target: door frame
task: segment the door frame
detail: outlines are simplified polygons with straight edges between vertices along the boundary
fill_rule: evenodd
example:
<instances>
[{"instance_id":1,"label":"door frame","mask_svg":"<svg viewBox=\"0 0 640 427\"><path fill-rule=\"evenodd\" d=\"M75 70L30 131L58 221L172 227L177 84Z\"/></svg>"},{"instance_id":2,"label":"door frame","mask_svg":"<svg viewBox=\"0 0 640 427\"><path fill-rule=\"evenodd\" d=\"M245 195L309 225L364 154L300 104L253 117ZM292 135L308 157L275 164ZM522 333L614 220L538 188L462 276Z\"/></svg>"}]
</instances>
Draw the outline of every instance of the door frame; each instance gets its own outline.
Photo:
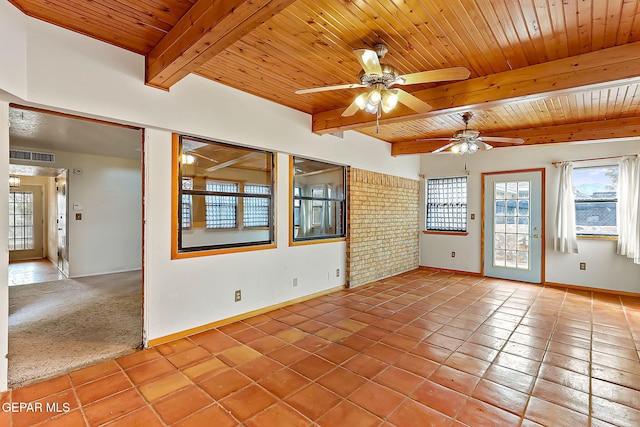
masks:
<instances>
[{"instance_id":1,"label":"door frame","mask_svg":"<svg viewBox=\"0 0 640 427\"><path fill-rule=\"evenodd\" d=\"M545 276L546 266L545 268L546 252L546 168L531 168L533 169L510 170L490 172L485 172L481 173L481 246L480 250L481 256L481 268L480 272L483 277L487 277L485 273L485 224L486 220L485 215L485 180L487 176L513 174L520 173L537 172L541 172L541 254L540 273L541 285L546 282Z\"/></svg>"}]
</instances>

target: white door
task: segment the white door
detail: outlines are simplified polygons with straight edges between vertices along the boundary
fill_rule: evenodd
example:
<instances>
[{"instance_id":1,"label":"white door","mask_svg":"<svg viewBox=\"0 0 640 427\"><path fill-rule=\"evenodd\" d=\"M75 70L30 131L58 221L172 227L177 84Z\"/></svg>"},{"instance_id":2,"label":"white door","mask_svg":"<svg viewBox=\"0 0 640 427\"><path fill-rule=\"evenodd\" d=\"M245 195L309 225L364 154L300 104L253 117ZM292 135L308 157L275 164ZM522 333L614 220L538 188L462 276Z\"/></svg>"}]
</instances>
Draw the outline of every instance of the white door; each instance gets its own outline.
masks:
<instances>
[{"instance_id":1,"label":"white door","mask_svg":"<svg viewBox=\"0 0 640 427\"><path fill-rule=\"evenodd\" d=\"M64 275L68 277L69 271L68 245L67 232L67 192L68 194L67 181L68 171L65 171L56 178L57 200L57 216L56 220L57 224L58 242L58 260L57 264L58 268Z\"/></svg>"},{"instance_id":2,"label":"white door","mask_svg":"<svg viewBox=\"0 0 640 427\"><path fill-rule=\"evenodd\" d=\"M42 187L34 185L21 185L18 189L11 189L9 203L9 260L12 261L43 258L43 194Z\"/></svg>"},{"instance_id":3,"label":"white door","mask_svg":"<svg viewBox=\"0 0 640 427\"><path fill-rule=\"evenodd\" d=\"M484 272L486 276L535 283L542 283L542 251L544 238L542 227L542 171L532 171L500 174L484 174L484 193L485 201L484 222L485 226L484 239Z\"/></svg>"}]
</instances>

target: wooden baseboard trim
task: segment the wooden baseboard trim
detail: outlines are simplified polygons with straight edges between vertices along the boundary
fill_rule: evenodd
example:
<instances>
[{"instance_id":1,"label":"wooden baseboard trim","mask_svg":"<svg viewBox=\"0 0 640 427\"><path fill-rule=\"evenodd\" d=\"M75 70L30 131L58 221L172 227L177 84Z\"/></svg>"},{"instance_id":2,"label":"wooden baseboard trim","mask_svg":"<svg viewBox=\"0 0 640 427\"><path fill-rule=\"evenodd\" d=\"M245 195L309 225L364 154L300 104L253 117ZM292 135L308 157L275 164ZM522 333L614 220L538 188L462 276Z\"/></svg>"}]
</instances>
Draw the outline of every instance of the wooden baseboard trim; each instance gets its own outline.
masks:
<instances>
[{"instance_id":1,"label":"wooden baseboard trim","mask_svg":"<svg viewBox=\"0 0 640 427\"><path fill-rule=\"evenodd\" d=\"M221 326L269 312L274 310L329 294L337 291L344 290L346 286L343 285L312 294L266 307L213 322L200 326L161 337L149 340L149 347L153 347L195 334Z\"/></svg>"},{"instance_id":2,"label":"wooden baseboard trim","mask_svg":"<svg viewBox=\"0 0 640 427\"><path fill-rule=\"evenodd\" d=\"M616 295L623 296L640 297L640 293L636 293L632 292L624 291L613 290L607 289L576 285L566 284L551 282L544 282L544 286L573 289L574 290L586 291L597 292Z\"/></svg>"},{"instance_id":3,"label":"wooden baseboard trim","mask_svg":"<svg viewBox=\"0 0 640 427\"><path fill-rule=\"evenodd\" d=\"M458 270L447 269L435 267L425 266L419 266L419 269L431 270L439 272L457 274L469 275L472 276L483 277L482 273L477 272L473 272Z\"/></svg>"}]
</instances>

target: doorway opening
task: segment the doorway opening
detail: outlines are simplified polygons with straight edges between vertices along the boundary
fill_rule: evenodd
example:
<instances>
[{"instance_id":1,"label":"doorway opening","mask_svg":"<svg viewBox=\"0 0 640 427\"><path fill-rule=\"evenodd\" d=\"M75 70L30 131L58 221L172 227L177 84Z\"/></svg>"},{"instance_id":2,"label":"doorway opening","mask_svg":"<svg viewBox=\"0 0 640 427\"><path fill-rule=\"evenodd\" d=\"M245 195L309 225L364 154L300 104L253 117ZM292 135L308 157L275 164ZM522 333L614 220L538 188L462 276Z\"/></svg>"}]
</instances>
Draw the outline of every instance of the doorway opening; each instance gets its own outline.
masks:
<instances>
[{"instance_id":1,"label":"doorway opening","mask_svg":"<svg viewBox=\"0 0 640 427\"><path fill-rule=\"evenodd\" d=\"M18 184L11 189L9 204L10 227L9 302L9 386L18 387L134 351L142 346L142 293L143 285L142 262L142 167L143 129L19 106L10 105L10 174Z\"/></svg>"}]
</instances>

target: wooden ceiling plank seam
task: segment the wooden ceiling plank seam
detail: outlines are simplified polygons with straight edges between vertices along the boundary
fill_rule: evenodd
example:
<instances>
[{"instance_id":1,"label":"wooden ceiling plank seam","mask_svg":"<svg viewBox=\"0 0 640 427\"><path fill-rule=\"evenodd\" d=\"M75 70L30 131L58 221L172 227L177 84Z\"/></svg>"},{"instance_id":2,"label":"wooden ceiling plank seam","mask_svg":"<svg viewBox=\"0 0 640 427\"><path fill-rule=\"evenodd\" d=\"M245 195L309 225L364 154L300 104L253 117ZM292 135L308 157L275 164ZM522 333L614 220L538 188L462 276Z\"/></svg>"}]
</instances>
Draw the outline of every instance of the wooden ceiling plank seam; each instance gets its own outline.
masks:
<instances>
[{"instance_id":1,"label":"wooden ceiling plank seam","mask_svg":"<svg viewBox=\"0 0 640 427\"><path fill-rule=\"evenodd\" d=\"M527 65L531 65L543 62L546 60L543 48L540 48L541 42L538 37L534 39L531 35L528 22L527 22L523 11L519 3L516 5L511 3L507 6L505 3L499 2L494 3L502 9L503 9L502 16L508 16L514 26L514 30L518 39L520 44L524 47L527 59Z\"/></svg>"},{"instance_id":2,"label":"wooden ceiling plank seam","mask_svg":"<svg viewBox=\"0 0 640 427\"><path fill-rule=\"evenodd\" d=\"M471 68L476 75L487 75L492 73L493 69L490 58L485 55L475 54L481 52L485 52L480 49L479 44L487 46L483 39L479 30L470 19L463 7L457 7L459 4L450 0L438 0L438 8L443 19L451 29L445 34L452 39L452 42L465 54L472 66ZM467 28L473 28L477 33L475 37ZM430 7L434 8L433 2L429 2ZM506 62L503 58L501 63L506 64Z\"/></svg>"},{"instance_id":3,"label":"wooden ceiling plank seam","mask_svg":"<svg viewBox=\"0 0 640 427\"><path fill-rule=\"evenodd\" d=\"M554 32L548 5L547 2L550 0L532 0L533 3L531 13L535 18L538 25L545 49L546 55L549 61L552 61L560 58L555 47L557 45L558 41Z\"/></svg>"},{"instance_id":4,"label":"wooden ceiling plank seam","mask_svg":"<svg viewBox=\"0 0 640 427\"><path fill-rule=\"evenodd\" d=\"M116 0L136 7L145 10L150 10L153 15L156 19L173 27L189 8L193 5L194 1L170 1L164 0L160 3L152 0Z\"/></svg>"},{"instance_id":5,"label":"wooden ceiling plank seam","mask_svg":"<svg viewBox=\"0 0 640 427\"><path fill-rule=\"evenodd\" d=\"M555 45L555 58L563 58L571 56L569 52L568 29L566 25L565 10L565 1L553 1L545 0L548 8L550 21L551 22L552 30L556 41Z\"/></svg>"},{"instance_id":6,"label":"wooden ceiling plank seam","mask_svg":"<svg viewBox=\"0 0 640 427\"><path fill-rule=\"evenodd\" d=\"M432 48L431 40L425 35L424 35L410 18L414 14L413 10L406 11L402 14L395 3L389 3L395 5L398 16L398 24L388 20L389 24L394 30L402 26L402 30L397 33L401 36L393 39L392 48L392 54L393 64L400 70L400 74L408 74L422 71L430 69L440 69L448 66L449 60L438 50ZM385 9L390 16L394 16L393 12ZM384 8L383 4L379 2L380 8Z\"/></svg>"},{"instance_id":7,"label":"wooden ceiling plank seam","mask_svg":"<svg viewBox=\"0 0 640 427\"><path fill-rule=\"evenodd\" d=\"M631 83L638 78L640 67L640 58L636 58L637 43L624 45L582 55L558 60L492 75L444 85L413 93L419 98L433 106L435 111L419 115L426 118L440 113L440 109L460 108L464 105L479 105L504 102L508 99L531 96L543 96L550 92L582 90L578 88L602 85L615 85L627 81ZM335 126L344 129L353 129L364 123L358 123L364 116L355 116L348 118L339 117L338 111L328 111L314 115L313 126L314 132L324 132L326 128L336 130ZM388 120L398 121L399 112L394 111L381 118L381 122ZM366 118L365 124L373 118ZM417 116L413 114L407 119Z\"/></svg>"},{"instance_id":8,"label":"wooden ceiling plank seam","mask_svg":"<svg viewBox=\"0 0 640 427\"><path fill-rule=\"evenodd\" d=\"M495 23L489 27L497 29L493 31L497 39L502 39L500 45L506 47L510 53L505 55L509 69L525 67L532 64L527 58L526 48L520 40L516 31L510 15L505 12L503 1L496 1L494 2L484 3L484 6L477 5L486 16L486 21ZM498 25L501 31L497 31Z\"/></svg>"},{"instance_id":9,"label":"wooden ceiling plank seam","mask_svg":"<svg viewBox=\"0 0 640 427\"><path fill-rule=\"evenodd\" d=\"M240 38L260 25L272 15L282 10L294 0L266 0L258 2L254 0L232 0L211 2L211 0L199 0L180 20L176 25L154 48L147 56L146 81L148 85L167 88L231 45Z\"/></svg>"},{"instance_id":10,"label":"wooden ceiling plank seam","mask_svg":"<svg viewBox=\"0 0 640 427\"><path fill-rule=\"evenodd\" d=\"M578 6L576 1L572 1L564 3L564 19L567 37L568 56L574 56L582 53L580 47L578 12Z\"/></svg>"},{"instance_id":11,"label":"wooden ceiling plank seam","mask_svg":"<svg viewBox=\"0 0 640 427\"><path fill-rule=\"evenodd\" d=\"M607 1L599 0L592 0L592 17L591 21L592 29L592 37L591 52L605 48L606 21L607 19Z\"/></svg>"},{"instance_id":12,"label":"wooden ceiling plank seam","mask_svg":"<svg viewBox=\"0 0 640 427\"><path fill-rule=\"evenodd\" d=\"M463 6L456 2L450 2L454 9L454 13L460 18L465 17L473 26L479 37L472 37L471 33L468 34L474 41L479 52L484 52L484 56L486 61L490 67L491 73L506 71L512 68L509 64L508 57L514 54L504 35L500 36L499 26L492 27L488 22L484 14L478 9L477 5L474 1ZM487 10L491 10L490 6Z\"/></svg>"},{"instance_id":13,"label":"wooden ceiling plank seam","mask_svg":"<svg viewBox=\"0 0 640 427\"><path fill-rule=\"evenodd\" d=\"M376 34L380 40L378 41L383 43L393 52L401 52L408 43L404 37L395 27L405 27L397 20L389 20L394 17L384 13L386 11L383 9L382 13L374 7L375 2L367 3L369 2L356 3L352 3L353 8L358 10L367 18L364 22L366 26ZM412 65L407 66L407 58L402 55L397 55L392 57L394 58L394 64L400 68L410 69L415 69ZM397 40L403 38L405 46L402 46ZM386 28L392 29L394 34L387 31Z\"/></svg>"},{"instance_id":14,"label":"wooden ceiling plank seam","mask_svg":"<svg viewBox=\"0 0 640 427\"><path fill-rule=\"evenodd\" d=\"M398 37L393 37L391 40L390 58L395 66L401 70L401 74L407 74L422 71L429 68L434 69L444 68L442 64L447 64L448 60L437 50L429 49L430 41L415 25L408 15L413 13L413 11L402 13L394 2L384 3L379 3L371 2L371 7L379 13L384 11L381 15L389 24L394 30L398 30ZM413 46L414 48L409 55L403 55L402 52L408 51L407 46ZM395 13L386 7L391 5L395 6ZM423 49L415 49L416 44L425 48ZM402 40L404 45L398 41ZM395 17L395 21L390 20ZM413 37L413 42L409 39Z\"/></svg>"},{"instance_id":15,"label":"wooden ceiling plank seam","mask_svg":"<svg viewBox=\"0 0 640 427\"><path fill-rule=\"evenodd\" d=\"M471 54L475 51L469 49L465 41L459 35L457 30L441 12L443 8L433 2L421 2L423 8L429 16L429 23L426 27L430 29L436 40L443 45L448 46L448 50L453 57L453 52L458 52L465 61L456 65L464 66L470 70L472 76L485 75L486 63L484 66L478 62L476 58Z\"/></svg>"},{"instance_id":16,"label":"wooden ceiling plank seam","mask_svg":"<svg viewBox=\"0 0 640 427\"><path fill-rule=\"evenodd\" d=\"M544 38L546 36L542 32L535 7L532 3L533 0L520 0L518 3L520 13L522 14L522 18L526 25L527 31L530 39L534 45L538 56L536 63L542 63L550 60Z\"/></svg>"},{"instance_id":17,"label":"wooden ceiling plank seam","mask_svg":"<svg viewBox=\"0 0 640 427\"><path fill-rule=\"evenodd\" d=\"M214 33L226 26L227 30L220 31L220 36L215 38L217 42L227 46L208 46L206 50L198 55L189 65L190 69L195 69L208 61L240 39L255 30L283 10L296 0L265 0L264 4L256 9L251 9L256 2L251 0L247 0L241 4L243 6L247 5L248 13L242 21L236 24L228 25L226 21L213 28ZM241 9L236 7L232 13L237 14Z\"/></svg>"},{"instance_id":18,"label":"wooden ceiling plank seam","mask_svg":"<svg viewBox=\"0 0 640 427\"><path fill-rule=\"evenodd\" d=\"M634 16L633 22L631 28L633 29L629 33L627 43L635 42L640 40L640 31L636 29L640 28L640 2L637 1L636 10L633 16Z\"/></svg>"},{"instance_id":19,"label":"wooden ceiling plank seam","mask_svg":"<svg viewBox=\"0 0 640 427\"><path fill-rule=\"evenodd\" d=\"M422 49L429 50L429 54L436 59L435 52L442 57L442 61L437 62L439 66L449 67L458 66L464 66L468 68L473 72L472 68L466 56L453 44L447 44L447 40L439 36L431 28L437 25L440 34L444 33L424 6L423 2L411 2L405 1L396 5L408 18L412 23L415 29L416 33L423 37L424 42L417 46L413 43L409 46L413 49L407 49L407 53ZM420 71L416 67L415 71Z\"/></svg>"},{"instance_id":20,"label":"wooden ceiling plank seam","mask_svg":"<svg viewBox=\"0 0 640 427\"><path fill-rule=\"evenodd\" d=\"M46 18L51 16L51 7L45 7L37 5L30 5L27 9L27 15L32 17L86 36L124 49L142 55L151 48L149 40L155 38L160 38L162 33L160 31L149 28L145 29L147 33L157 32L157 37L143 37L138 34L131 33L129 28L122 31L127 37L108 32L112 29L112 23L99 22L95 23L89 20L83 15L62 5L56 5L56 10L64 11L64 16L56 13L61 19ZM47 0L52 2L55 0Z\"/></svg>"},{"instance_id":21,"label":"wooden ceiling plank seam","mask_svg":"<svg viewBox=\"0 0 640 427\"><path fill-rule=\"evenodd\" d=\"M121 10L110 7L109 4L101 0L93 0L89 2L76 0L47 0L47 2L78 13L83 21L90 20L94 20L108 26L108 28L117 28L121 32L145 39L136 33L141 32L155 32L162 34L164 30L150 26L146 27L139 25L139 20L134 16ZM91 16L88 16L76 11L92 11ZM132 31L132 24L136 31ZM132 11L128 8L127 11Z\"/></svg>"},{"instance_id":22,"label":"wooden ceiling plank seam","mask_svg":"<svg viewBox=\"0 0 640 427\"><path fill-rule=\"evenodd\" d=\"M629 86L624 88L619 88L617 95L618 95L615 102L613 106L614 113L613 118L621 118L627 113L629 105L628 103L629 95L633 88Z\"/></svg>"},{"instance_id":23,"label":"wooden ceiling plank seam","mask_svg":"<svg viewBox=\"0 0 640 427\"><path fill-rule=\"evenodd\" d=\"M319 86L317 81L312 79L308 76L313 74L313 70L327 62L319 58L312 61L305 61L298 66L294 61L288 61L289 58L294 59L294 58L280 54L287 46L286 45L272 46L269 39L263 39L249 35L226 50L225 52L233 52L234 55L241 55L245 58L251 58L255 63L258 58L252 51L256 51L266 53L273 61L275 67L282 66L286 66L289 73L282 72L283 75L290 74L300 74L305 78L301 79L304 86L300 87L296 84L299 80L297 79L291 79L294 90L306 87L315 86ZM343 79L333 81L323 81L322 84L331 85L345 83ZM353 74L351 79L355 84L357 80ZM261 43L259 49L252 43ZM273 71L270 67L268 70L271 75ZM215 68L215 61L210 67ZM202 67L207 67L208 63ZM289 72L293 69L293 73Z\"/></svg>"},{"instance_id":24,"label":"wooden ceiling plank seam","mask_svg":"<svg viewBox=\"0 0 640 427\"><path fill-rule=\"evenodd\" d=\"M293 104L293 101L299 100L302 101L303 97L294 93L296 88L288 78L284 77L277 73L270 73L267 76L259 64L244 60L236 55L231 55L224 52L217 57L220 63L224 60L226 65L234 68L243 75L242 81L243 85L234 84L234 81L227 81L224 76L214 77L214 72L209 72L205 66L193 72L204 77L218 81L226 85L247 91L253 94L269 99L268 94L272 96L277 95L285 105ZM256 89L250 89L257 83L261 84L255 85Z\"/></svg>"},{"instance_id":25,"label":"wooden ceiling plank seam","mask_svg":"<svg viewBox=\"0 0 640 427\"><path fill-rule=\"evenodd\" d=\"M153 14L154 12L146 8L142 10L133 7L132 2L125 2L121 0L93 0L89 3L101 4L106 10L110 11L109 14L114 13L123 14L131 18L136 21L138 25L143 25L151 27L166 33L171 29L172 24L163 21Z\"/></svg>"},{"instance_id":26,"label":"wooden ceiling plank seam","mask_svg":"<svg viewBox=\"0 0 640 427\"><path fill-rule=\"evenodd\" d=\"M634 23L638 18L640 2L634 2L636 3L628 2L623 2L620 14L620 18L616 36L615 45L625 44L626 43L631 42L630 37L634 27Z\"/></svg>"},{"instance_id":27,"label":"wooden ceiling plank seam","mask_svg":"<svg viewBox=\"0 0 640 427\"><path fill-rule=\"evenodd\" d=\"M292 16L288 13L283 14L291 20L293 29L296 22L309 25L304 16L309 16L325 30L329 26L334 30L330 32L334 46L327 46L328 53L324 53L324 48L318 50L318 41L324 33L312 34L310 31L308 37L304 38L306 46L310 46L314 48L305 50L317 60L317 69L323 70L324 77L334 74L336 78L340 75L340 80L336 80L336 84L351 82L358 83L357 76L361 68L353 54L353 48L360 48L369 47L362 44L356 47L349 46L341 35L346 31L354 34L354 38L361 39L363 35L357 35L349 28L345 26L341 29L337 27L340 22L329 18L320 10L315 10L311 8L300 9L300 13ZM281 34L280 39L287 42L290 50L294 51L296 56L300 54L300 48L294 40L278 28L274 28L274 32ZM292 12L299 8L295 2L287 12ZM319 82L315 85L319 86L324 83ZM352 22L353 18L347 21ZM299 33L295 36L300 37Z\"/></svg>"},{"instance_id":28,"label":"wooden ceiling plank seam","mask_svg":"<svg viewBox=\"0 0 640 427\"><path fill-rule=\"evenodd\" d=\"M607 0L607 18L605 26L605 31L604 46L607 47L616 46L623 12L623 0Z\"/></svg>"},{"instance_id":29,"label":"wooden ceiling plank seam","mask_svg":"<svg viewBox=\"0 0 640 427\"><path fill-rule=\"evenodd\" d=\"M591 52L593 43L593 25L592 21L593 17L593 7L590 0L589 2L580 1L578 4L578 27L580 47L580 54Z\"/></svg>"}]
</instances>

